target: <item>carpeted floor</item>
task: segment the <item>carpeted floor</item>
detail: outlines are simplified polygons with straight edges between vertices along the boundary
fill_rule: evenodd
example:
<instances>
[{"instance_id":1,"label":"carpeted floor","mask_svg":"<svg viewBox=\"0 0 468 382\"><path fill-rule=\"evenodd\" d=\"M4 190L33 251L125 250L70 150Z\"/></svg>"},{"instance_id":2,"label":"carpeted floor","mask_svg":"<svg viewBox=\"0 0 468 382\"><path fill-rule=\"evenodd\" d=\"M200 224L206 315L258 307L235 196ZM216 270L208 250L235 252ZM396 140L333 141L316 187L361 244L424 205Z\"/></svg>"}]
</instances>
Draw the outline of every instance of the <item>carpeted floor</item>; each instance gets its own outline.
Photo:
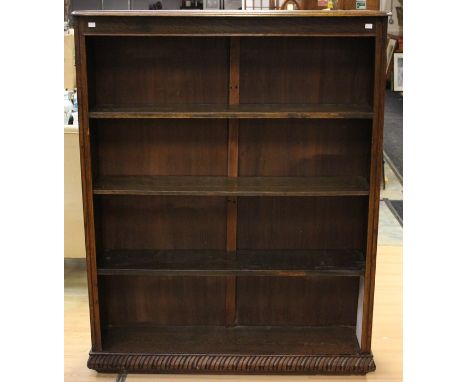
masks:
<instances>
[{"instance_id":1,"label":"carpeted floor","mask_svg":"<svg viewBox=\"0 0 468 382\"><path fill-rule=\"evenodd\" d=\"M385 107L384 132L384 154L386 157L388 163L396 174L401 183L403 179L403 93L386 90Z\"/></svg>"}]
</instances>

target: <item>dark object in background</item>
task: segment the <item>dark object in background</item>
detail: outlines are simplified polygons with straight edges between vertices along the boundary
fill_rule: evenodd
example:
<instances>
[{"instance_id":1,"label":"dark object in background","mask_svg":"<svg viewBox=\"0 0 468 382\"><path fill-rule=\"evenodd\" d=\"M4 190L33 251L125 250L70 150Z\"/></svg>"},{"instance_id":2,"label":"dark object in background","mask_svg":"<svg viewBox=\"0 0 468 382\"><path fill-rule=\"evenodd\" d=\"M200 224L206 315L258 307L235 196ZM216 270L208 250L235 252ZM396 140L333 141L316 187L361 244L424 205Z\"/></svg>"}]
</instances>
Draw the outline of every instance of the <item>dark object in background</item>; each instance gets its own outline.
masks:
<instances>
[{"instance_id":1,"label":"dark object in background","mask_svg":"<svg viewBox=\"0 0 468 382\"><path fill-rule=\"evenodd\" d=\"M202 10L203 8L203 1L201 0L182 0L182 3L180 7L181 10L190 9L198 9Z\"/></svg>"},{"instance_id":2,"label":"dark object in background","mask_svg":"<svg viewBox=\"0 0 468 382\"><path fill-rule=\"evenodd\" d=\"M159 1L156 2L149 5L149 10L160 10L164 7L162 7L162 3Z\"/></svg>"}]
</instances>

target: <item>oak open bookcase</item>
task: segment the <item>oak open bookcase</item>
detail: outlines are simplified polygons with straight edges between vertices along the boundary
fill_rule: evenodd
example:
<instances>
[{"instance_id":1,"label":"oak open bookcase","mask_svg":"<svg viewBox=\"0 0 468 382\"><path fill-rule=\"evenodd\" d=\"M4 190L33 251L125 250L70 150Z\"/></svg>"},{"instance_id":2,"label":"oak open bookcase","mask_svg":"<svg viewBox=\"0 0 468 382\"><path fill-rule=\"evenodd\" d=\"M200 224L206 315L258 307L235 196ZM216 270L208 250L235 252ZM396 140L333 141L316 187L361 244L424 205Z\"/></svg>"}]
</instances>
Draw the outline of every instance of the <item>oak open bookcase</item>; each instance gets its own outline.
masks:
<instances>
[{"instance_id":1,"label":"oak open bookcase","mask_svg":"<svg viewBox=\"0 0 468 382\"><path fill-rule=\"evenodd\" d=\"M99 12L75 12L76 53L80 108L79 120L92 343L88 366L100 372L171 373L218 373L363 374L375 369L371 348L372 315L381 166L386 27L385 13L366 11L203 12L199 11Z\"/></svg>"}]
</instances>

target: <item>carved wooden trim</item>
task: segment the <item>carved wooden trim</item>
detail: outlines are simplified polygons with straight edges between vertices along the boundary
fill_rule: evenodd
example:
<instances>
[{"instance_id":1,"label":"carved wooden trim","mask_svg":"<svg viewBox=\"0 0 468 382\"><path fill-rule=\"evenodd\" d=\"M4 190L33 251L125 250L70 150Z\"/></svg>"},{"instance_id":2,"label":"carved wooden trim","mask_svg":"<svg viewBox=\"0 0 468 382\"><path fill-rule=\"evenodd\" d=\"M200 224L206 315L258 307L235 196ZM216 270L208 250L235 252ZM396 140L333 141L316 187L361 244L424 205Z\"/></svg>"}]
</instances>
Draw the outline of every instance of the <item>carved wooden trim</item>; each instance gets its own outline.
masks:
<instances>
[{"instance_id":1,"label":"carved wooden trim","mask_svg":"<svg viewBox=\"0 0 468 382\"><path fill-rule=\"evenodd\" d=\"M140 354L90 353L88 367L99 372L128 373L196 373L203 374L214 373L249 374L317 374L346 375L358 374L363 375L376 369L372 354L342 355L304 355L224 355L220 354L210 355L170 354L172 355Z\"/></svg>"}]
</instances>

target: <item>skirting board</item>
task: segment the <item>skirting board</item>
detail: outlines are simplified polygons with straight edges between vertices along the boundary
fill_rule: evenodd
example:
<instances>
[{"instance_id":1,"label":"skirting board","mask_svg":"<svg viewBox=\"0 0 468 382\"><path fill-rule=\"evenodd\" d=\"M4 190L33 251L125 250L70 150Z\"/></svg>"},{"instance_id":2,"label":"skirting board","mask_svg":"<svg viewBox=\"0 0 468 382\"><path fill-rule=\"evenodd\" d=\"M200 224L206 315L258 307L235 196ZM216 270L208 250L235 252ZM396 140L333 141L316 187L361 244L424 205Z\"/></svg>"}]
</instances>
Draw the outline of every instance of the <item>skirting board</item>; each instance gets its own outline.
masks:
<instances>
[{"instance_id":1,"label":"skirting board","mask_svg":"<svg viewBox=\"0 0 468 382\"><path fill-rule=\"evenodd\" d=\"M150 373L173 374L183 373L202 374L295 374L301 375L316 374L341 375L363 375L376 369L372 354L340 355L242 355L217 354L209 355L185 354L137 354L97 353L91 352L88 362L88 367L99 372L114 373Z\"/></svg>"}]
</instances>

